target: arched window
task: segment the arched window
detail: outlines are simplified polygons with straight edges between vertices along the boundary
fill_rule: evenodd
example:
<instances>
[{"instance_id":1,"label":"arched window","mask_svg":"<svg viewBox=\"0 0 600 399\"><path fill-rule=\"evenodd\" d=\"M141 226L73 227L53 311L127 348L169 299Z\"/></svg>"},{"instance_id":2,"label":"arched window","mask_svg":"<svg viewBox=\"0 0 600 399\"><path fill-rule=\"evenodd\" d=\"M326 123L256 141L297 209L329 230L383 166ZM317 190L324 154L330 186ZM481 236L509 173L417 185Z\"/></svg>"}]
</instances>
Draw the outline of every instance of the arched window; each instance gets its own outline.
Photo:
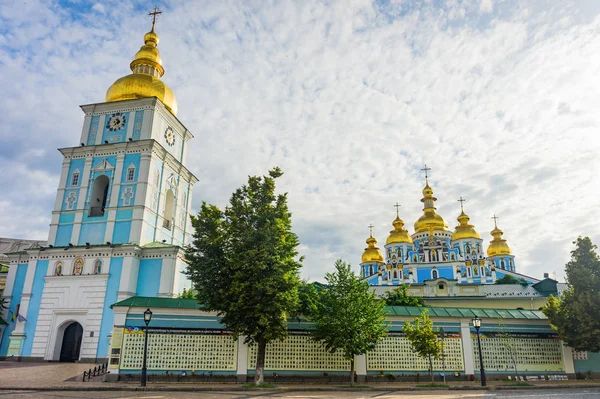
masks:
<instances>
[{"instance_id":1,"label":"arched window","mask_svg":"<svg viewBox=\"0 0 600 399\"><path fill-rule=\"evenodd\" d=\"M396 279L398 278L398 274L397 270L394 270L393 274L393 278Z\"/></svg>"},{"instance_id":2,"label":"arched window","mask_svg":"<svg viewBox=\"0 0 600 399\"><path fill-rule=\"evenodd\" d=\"M135 167L133 164L129 166L127 170L126 181L131 182L135 180Z\"/></svg>"},{"instance_id":3,"label":"arched window","mask_svg":"<svg viewBox=\"0 0 600 399\"><path fill-rule=\"evenodd\" d=\"M417 262L417 255L415 255L417 254L413 255L412 261L415 262Z\"/></svg>"},{"instance_id":4,"label":"arched window","mask_svg":"<svg viewBox=\"0 0 600 399\"><path fill-rule=\"evenodd\" d=\"M431 251L431 261L435 261L437 260L436 256L436 252L435 251Z\"/></svg>"},{"instance_id":5,"label":"arched window","mask_svg":"<svg viewBox=\"0 0 600 399\"><path fill-rule=\"evenodd\" d=\"M94 266L93 273L96 274L100 274L102 270L102 260L98 259L94 262Z\"/></svg>"},{"instance_id":6,"label":"arched window","mask_svg":"<svg viewBox=\"0 0 600 399\"><path fill-rule=\"evenodd\" d=\"M80 174L79 170L75 170L72 175L71 178L71 186L76 186L79 184Z\"/></svg>"},{"instance_id":7,"label":"arched window","mask_svg":"<svg viewBox=\"0 0 600 399\"><path fill-rule=\"evenodd\" d=\"M473 266L473 276L475 277L479 276L479 268L477 266Z\"/></svg>"},{"instance_id":8,"label":"arched window","mask_svg":"<svg viewBox=\"0 0 600 399\"><path fill-rule=\"evenodd\" d=\"M62 261L58 261L55 263L54 274L56 276L61 276L62 274L62 269L63 263Z\"/></svg>"},{"instance_id":9,"label":"arched window","mask_svg":"<svg viewBox=\"0 0 600 399\"><path fill-rule=\"evenodd\" d=\"M84 262L83 258L80 257L75 259L73 269L73 275L81 275L83 271Z\"/></svg>"},{"instance_id":10,"label":"arched window","mask_svg":"<svg viewBox=\"0 0 600 399\"><path fill-rule=\"evenodd\" d=\"M369 275L373 275L373 267L371 264L369 267Z\"/></svg>"},{"instance_id":11,"label":"arched window","mask_svg":"<svg viewBox=\"0 0 600 399\"><path fill-rule=\"evenodd\" d=\"M432 279L438 279L439 275L438 277L438 271L434 269L433 271L432 269Z\"/></svg>"},{"instance_id":12,"label":"arched window","mask_svg":"<svg viewBox=\"0 0 600 399\"><path fill-rule=\"evenodd\" d=\"M501 260L500 265L501 268L504 269L506 268L506 265L504 260Z\"/></svg>"},{"instance_id":13,"label":"arched window","mask_svg":"<svg viewBox=\"0 0 600 399\"><path fill-rule=\"evenodd\" d=\"M451 253L450 258L453 262L454 261L456 260L456 257L454 253Z\"/></svg>"},{"instance_id":14,"label":"arched window","mask_svg":"<svg viewBox=\"0 0 600 399\"><path fill-rule=\"evenodd\" d=\"M101 175L95 179L90 199L90 206L89 215L90 217L99 216L103 216L107 201L108 195L109 182L109 178L105 175Z\"/></svg>"},{"instance_id":15,"label":"arched window","mask_svg":"<svg viewBox=\"0 0 600 399\"><path fill-rule=\"evenodd\" d=\"M166 196L164 212L164 218L163 227L167 229L171 230L173 224L174 204L174 196L173 192L170 188L166 193Z\"/></svg>"}]
</instances>

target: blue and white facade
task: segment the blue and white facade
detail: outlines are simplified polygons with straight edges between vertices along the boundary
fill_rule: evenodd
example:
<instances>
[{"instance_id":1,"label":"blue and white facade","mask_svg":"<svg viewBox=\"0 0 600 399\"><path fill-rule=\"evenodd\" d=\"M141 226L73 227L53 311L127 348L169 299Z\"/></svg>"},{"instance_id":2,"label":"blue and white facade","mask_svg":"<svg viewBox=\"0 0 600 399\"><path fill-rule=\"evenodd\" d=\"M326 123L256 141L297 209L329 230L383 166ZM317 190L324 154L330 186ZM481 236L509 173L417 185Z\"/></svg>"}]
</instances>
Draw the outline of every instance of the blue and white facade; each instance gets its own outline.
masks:
<instances>
[{"instance_id":1,"label":"blue and white facade","mask_svg":"<svg viewBox=\"0 0 600 399\"><path fill-rule=\"evenodd\" d=\"M457 219L459 223L453 231L449 230L445 221L435 212L433 192L428 182L423 192L424 213L415 224L415 233L409 234L399 216L393 222L394 230L390 231L382 254L375 245L377 241L371 236L367 241L368 246L363 254L360 270L360 276L372 286L396 286L402 284L419 285L438 280L451 281L461 285L495 284L496 280L508 274L518 278L524 278L530 285L540 281L516 273L514 258L505 240L501 238L503 232L496 226L491 233L492 238L486 253L483 241L470 223L463 209Z\"/></svg>"},{"instance_id":2,"label":"blue and white facade","mask_svg":"<svg viewBox=\"0 0 600 399\"><path fill-rule=\"evenodd\" d=\"M50 226L48 245L9 254L10 266L4 293L10 307L2 316L7 322L0 344L0 357L60 360L64 350L66 330L77 324L75 360L107 359L110 336L114 323L114 315L110 305L133 296L174 298L190 283L182 273L185 268L183 247L189 242L191 225L189 216L193 185L198 179L185 167L187 144L193 136L168 107L157 96L85 105L81 107L85 115L80 139L71 147L59 149L63 156L62 170Z\"/></svg>"}]
</instances>

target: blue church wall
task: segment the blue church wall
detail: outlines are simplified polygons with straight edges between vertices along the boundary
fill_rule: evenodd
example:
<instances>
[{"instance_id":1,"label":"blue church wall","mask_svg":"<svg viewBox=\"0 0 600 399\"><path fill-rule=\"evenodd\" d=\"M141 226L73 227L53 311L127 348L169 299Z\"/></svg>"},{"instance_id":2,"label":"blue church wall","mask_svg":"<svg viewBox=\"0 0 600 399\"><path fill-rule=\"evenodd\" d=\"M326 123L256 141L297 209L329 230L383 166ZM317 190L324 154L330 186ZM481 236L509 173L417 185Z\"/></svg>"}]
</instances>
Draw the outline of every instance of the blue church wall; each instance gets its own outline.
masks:
<instances>
[{"instance_id":1,"label":"blue church wall","mask_svg":"<svg viewBox=\"0 0 600 399\"><path fill-rule=\"evenodd\" d=\"M81 229L79 237L78 245L85 245L86 241L92 244L100 244L104 243L104 239L106 227L106 222L102 222L98 223L84 223L81 225ZM105 218L108 213L109 212L105 212Z\"/></svg>"},{"instance_id":2,"label":"blue church wall","mask_svg":"<svg viewBox=\"0 0 600 399\"><path fill-rule=\"evenodd\" d=\"M125 142L127 129L131 117L131 113L116 113L114 114L107 114L105 119L105 123L103 128L102 143L106 141L109 143L114 143ZM118 115L125 118L124 124L121 129L113 131L109 130L111 117Z\"/></svg>"},{"instance_id":3,"label":"blue church wall","mask_svg":"<svg viewBox=\"0 0 600 399\"><path fill-rule=\"evenodd\" d=\"M31 354L33 342L35 334L40 307L45 280L44 278L47 273L49 260L38 260L36 266L32 288L32 294L30 298L27 314L26 316L27 320L24 331L25 333L25 338L22 345L21 356L30 356Z\"/></svg>"},{"instance_id":4,"label":"blue church wall","mask_svg":"<svg viewBox=\"0 0 600 399\"><path fill-rule=\"evenodd\" d=\"M112 240L112 243L118 244L129 243L129 237L131 229L131 220L126 222L115 222Z\"/></svg>"},{"instance_id":5,"label":"blue church wall","mask_svg":"<svg viewBox=\"0 0 600 399\"><path fill-rule=\"evenodd\" d=\"M6 326L2 335L2 341L0 344L0 355L3 356L7 355L9 340L9 336L12 332L14 330L16 321L12 321L11 315L16 314L16 309L20 302L28 267L28 264L18 264L11 295L12 297L8 309L7 326Z\"/></svg>"},{"instance_id":6,"label":"blue church wall","mask_svg":"<svg viewBox=\"0 0 600 399\"><path fill-rule=\"evenodd\" d=\"M135 200L137 185L135 184L125 184L120 186L120 190L118 198L118 207L124 207L133 206L135 202ZM133 191L130 195L130 199L129 200L125 197L124 193L129 190Z\"/></svg>"},{"instance_id":7,"label":"blue church wall","mask_svg":"<svg viewBox=\"0 0 600 399\"><path fill-rule=\"evenodd\" d=\"M77 190L65 190L61 209L63 211L76 210L80 189L75 189ZM73 193L74 195L71 194ZM70 198L73 197L72 199Z\"/></svg>"},{"instance_id":8,"label":"blue church wall","mask_svg":"<svg viewBox=\"0 0 600 399\"><path fill-rule=\"evenodd\" d=\"M133 211L132 209L129 209L125 210L118 210L116 211L115 220L119 221L120 220L131 220L133 216Z\"/></svg>"},{"instance_id":9,"label":"blue church wall","mask_svg":"<svg viewBox=\"0 0 600 399\"><path fill-rule=\"evenodd\" d=\"M54 245L57 246L67 246L71 241L73 226L73 224L63 224L65 225L60 225L58 226L55 240Z\"/></svg>"},{"instance_id":10,"label":"blue church wall","mask_svg":"<svg viewBox=\"0 0 600 399\"><path fill-rule=\"evenodd\" d=\"M139 110L135 112L134 128L133 126L132 139L133 141L137 141L140 140L142 127L143 125L143 120L144 112L143 110Z\"/></svg>"},{"instance_id":11,"label":"blue church wall","mask_svg":"<svg viewBox=\"0 0 600 399\"><path fill-rule=\"evenodd\" d=\"M580 360L574 359L574 368L576 372L580 372L584 373L589 371L592 372L600 372L600 353L596 352L587 352L588 358L587 360Z\"/></svg>"},{"instance_id":12,"label":"blue church wall","mask_svg":"<svg viewBox=\"0 0 600 399\"><path fill-rule=\"evenodd\" d=\"M449 280L455 279L454 278L453 273L452 266L443 266L441 267L437 267L438 273L439 273L439 277L445 278Z\"/></svg>"},{"instance_id":13,"label":"blue church wall","mask_svg":"<svg viewBox=\"0 0 600 399\"><path fill-rule=\"evenodd\" d=\"M121 183L128 183L127 176L127 171L129 167L133 165L135 168L134 178L133 180L135 183L138 179L140 163L141 154L138 153L134 154L126 154L124 158L123 167L123 172L121 178Z\"/></svg>"},{"instance_id":14,"label":"blue church wall","mask_svg":"<svg viewBox=\"0 0 600 399\"><path fill-rule=\"evenodd\" d=\"M141 259L139 265L138 280L136 290L136 296L154 297L157 296L160 285L160 279L162 268L162 259Z\"/></svg>"},{"instance_id":15,"label":"blue church wall","mask_svg":"<svg viewBox=\"0 0 600 399\"><path fill-rule=\"evenodd\" d=\"M75 214L73 213L63 213L59 215L59 224L64 224L73 223L75 220Z\"/></svg>"},{"instance_id":16,"label":"blue church wall","mask_svg":"<svg viewBox=\"0 0 600 399\"><path fill-rule=\"evenodd\" d=\"M66 182L66 187L80 187L82 182L84 166L85 166L85 159L73 159L70 163L68 174ZM75 186L71 185L74 171L79 171L79 180Z\"/></svg>"},{"instance_id":17,"label":"blue church wall","mask_svg":"<svg viewBox=\"0 0 600 399\"><path fill-rule=\"evenodd\" d=\"M98 131L100 116L98 115L96 116L92 116L89 131L88 130L87 144L88 146L95 145L97 135Z\"/></svg>"},{"instance_id":18,"label":"blue church wall","mask_svg":"<svg viewBox=\"0 0 600 399\"><path fill-rule=\"evenodd\" d=\"M103 310L100 328L100 332L98 344L97 355L95 356L102 358L108 355L109 334L111 334L114 322L114 314L110 306L117 302L117 293L119 286L122 271L123 257L112 258L110 264L108 281L107 282L106 293Z\"/></svg>"},{"instance_id":19,"label":"blue church wall","mask_svg":"<svg viewBox=\"0 0 600 399\"><path fill-rule=\"evenodd\" d=\"M422 282L425 280L431 280L431 272L432 268L430 267L426 267L428 268L418 268L417 271L417 276L418 282Z\"/></svg>"}]
</instances>

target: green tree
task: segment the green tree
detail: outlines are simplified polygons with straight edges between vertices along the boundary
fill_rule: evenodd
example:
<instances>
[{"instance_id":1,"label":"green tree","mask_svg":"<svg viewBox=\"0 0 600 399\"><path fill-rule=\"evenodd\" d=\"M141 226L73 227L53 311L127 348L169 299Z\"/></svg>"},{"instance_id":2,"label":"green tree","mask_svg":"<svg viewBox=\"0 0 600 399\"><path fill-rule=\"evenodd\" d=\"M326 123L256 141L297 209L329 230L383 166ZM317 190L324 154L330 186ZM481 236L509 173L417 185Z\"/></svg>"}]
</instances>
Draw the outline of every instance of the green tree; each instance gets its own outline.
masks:
<instances>
[{"instance_id":1,"label":"green tree","mask_svg":"<svg viewBox=\"0 0 600 399\"><path fill-rule=\"evenodd\" d=\"M275 194L275 180L283 174L279 168L273 168L266 177L249 177L248 182L232 194L229 205L222 211L217 206L203 203L199 214L191 219L195 230L192 245L188 247L186 256L189 266L186 272L197 290L198 301L208 310L216 311L221 318L221 323L233 333L234 337L244 336L246 344L257 344L255 385L262 385L264 381L264 365L266 346L271 341L284 339L287 335L287 323L286 314L295 310L298 304L299 271L302 259L298 259L298 239L291 229L291 214L288 209L286 194Z\"/></svg>"},{"instance_id":2,"label":"green tree","mask_svg":"<svg viewBox=\"0 0 600 399\"><path fill-rule=\"evenodd\" d=\"M178 296L178 298L189 299L195 299L196 297L192 289L191 288L188 290L185 288L184 287L182 294L181 292Z\"/></svg>"},{"instance_id":3,"label":"green tree","mask_svg":"<svg viewBox=\"0 0 600 399\"><path fill-rule=\"evenodd\" d=\"M516 284L527 284L527 281L522 278L515 278L514 276L510 275L504 275L504 276L496 280L495 284L505 285Z\"/></svg>"},{"instance_id":4,"label":"green tree","mask_svg":"<svg viewBox=\"0 0 600 399\"><path fill-rule=\"evenodd\" d=\"M320 292L324 289L323 285L317 282L309 283L303 280L298 287L299 306L289 315L294 318L295 318L299 321L301 315L308 319L314 313L319 299Z\"/></svg>"},{"instance_id":5,"label":"green tree","mask_svg":"<svg viewBox=\"0 0 600 399\"><path fill-rule=\"evenodd\" d=\"M386 292L383 298L387 306L417 306L419 307L424 306L424 301L422 297L410 295L408 292L408 286L405 284L403 284L390 291Z\"/></svg>"},{"instance_id":6,"label":"green tree","mask_svg":"<svg viewBox=\"0 0 600 399\"><path fill-rule=\"evenodd\" d=\"M600 312L600 261L597 251L597 246L592 243L589 237L578 237L574 243L576 247L571 253L571 259L566 265L566 279L569 286L559 298L549 297L543 311L548 318L552 327L566 344L577 350L596 352L600 352L600 320L598 316Z\"/></svg>"},{"instance_id":7,"label":"green tree","mask_svg":"<svg viewBox=\"0 0 600 399\"><path fill-rule=\"evenodd\" d=\"M413 323L406 321L404 325L403 330L413 349L419 356L428 359L429 371L432 383L434 382L433 369L433 358L439 358L442 352L442 343L438 340L439 334L439 329L434 329L432 320L428 317L428 309L424 309L420 317L415 317Z\"/></svg>"},{"instance_id":8,"label":"green tree","mask_svg":"<svg viewBox=\"0 0 600 399\"><path fill-rule=\"evenodd\" d=\"M340 260L336 260L335 267L336 271L325 275L328 286L320 292L318 300L310 318L315 324L313 339L321 343L331 354L339 350L350 363L350 384L354 384L355 356L364 354L369 351L373 350L376 346L387 333L384 308L386 302L378 300L375 293L369 287L368 283L360 279L351 269L350 265Z\"/></svg>"}]
</instances>

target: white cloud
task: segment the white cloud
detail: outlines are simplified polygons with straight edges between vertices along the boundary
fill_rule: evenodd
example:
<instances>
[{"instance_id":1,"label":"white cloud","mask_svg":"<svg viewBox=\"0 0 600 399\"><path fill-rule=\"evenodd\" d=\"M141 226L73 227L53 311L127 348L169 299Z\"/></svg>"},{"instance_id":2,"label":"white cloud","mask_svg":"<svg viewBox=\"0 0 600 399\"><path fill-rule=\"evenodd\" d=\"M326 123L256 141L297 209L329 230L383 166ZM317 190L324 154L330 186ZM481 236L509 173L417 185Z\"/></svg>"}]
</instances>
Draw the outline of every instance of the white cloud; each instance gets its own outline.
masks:
<instances>
[{"instance_id":1,"label":"white cloud","mask_svg":"<svg viewBox=\"0 0 600 399\"><path fill-rule=\"evenodd\" d=\"M498 3L459 0L442 9L434 3L394 2L384 6L367 2L278 2L267 7L241 3L206 2L201 9L195 2L180 1L159 18L160 49L166 71L164 79L175 90L180 106L179 118L196 136L189 147L189 167L200 179L193 194L196 208L202 199L225 206L231 192L245 182L247 175L262 174L276 164L285 170L280 189L288 191L294 225L299 234L306 259L303 276L319 280L339 256L358 266L371 221L382 247L392 223L395 200L403 205L400 212L410 230L421 213L422 163L430 165L440 214L454 227L459 195L467 198L466 210L482 236L488 238L494 212L516 257L518 271L538 276L556 270L561 277L573 240L581 233L600 243L600 226L594 221L600 214L598 114L600 91L595 83L600 73L598 9L586 2L548 9L544 2ZM3 88L4 129L0 129L1 156L22 166L21 183L3 182L11 194L3 199L0 235L44 239L49 219L62 158L52 149L77 144L83 116L77 105L103 101L105 91L114 80L128 72L128 65L149 26L149 20L128 5L118 9L105 3L106 15L100 19L94 11L79 13L31 3L31 14L3 6L0 38L0 84ZM39 171L46 173L51 191L42 190L31 207L18 191L37 184Z\"/></svg>"}]
</instances>

